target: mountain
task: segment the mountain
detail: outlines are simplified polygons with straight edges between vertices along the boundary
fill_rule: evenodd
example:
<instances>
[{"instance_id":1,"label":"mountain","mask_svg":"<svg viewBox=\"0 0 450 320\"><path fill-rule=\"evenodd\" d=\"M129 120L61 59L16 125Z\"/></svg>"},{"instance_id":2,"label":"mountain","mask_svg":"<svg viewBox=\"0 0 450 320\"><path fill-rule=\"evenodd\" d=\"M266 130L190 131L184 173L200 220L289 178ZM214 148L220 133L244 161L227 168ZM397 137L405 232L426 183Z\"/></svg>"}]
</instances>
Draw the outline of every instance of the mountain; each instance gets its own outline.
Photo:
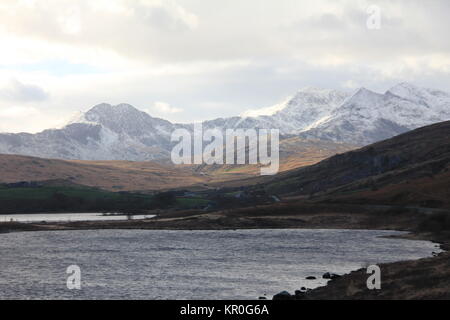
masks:
<instances>
[{"instance_id":1,"label":"mountain","mask_svg":"<svg viewBox=\"0 0 450 320\"><path fill-rule=\"evenodd\" d=\"M442 121L450 120L450 94L437 90L420 88L403 82L389 90L384 94L379 94L363 88L359 90L342 104L331 112L326 120L311 129L301 132L301 136L343 142L351 142L355 144L364 145L383 140L419 127Z\"/></svg>"},{"instance_id":2,"label":"mountain","mask_svg":"<svg viewBox=\"0 0 450 320\"><path fill-rule=\"evenodd\" d=\"M402 83L395 86L383 94L377 93L362 87L353 94L332 90L313 88L306 88L301 90L284 102L271 108L272 114L249 117L237 117L207 121L203 124L207 127L232 128L278 128L282 134L291 135L298 135L307 139L317 139L357 145L365 145L386 139L419 127L443 121L450 120L450 94L437 90L422 88L406 83Z\"/></svg>"},{"instance_id":3,"label":"mountain","mask_svg":"<svg viewBox=\"0 0 450 320\"><path fill-rule=\"evenodd\" d=\"M115 106L107 104L101 104L94 107L61 129L51 129L35 134L22 133L18 134L0 134L0 153L35 156L47 158L93 160L121 160L142 161L168 157L170 150L170 136L175 126L168 121L152 117L144 112L140 111L128 104L122 104Z\"/></svg>"},{"instance_id":4,"label":"mountain","mask_svg":"<svg viewBox=\"0 0 450 320\"><path fill-rule=\"evenodd\" d=\"M406 83L402 83L381 94L362 88L352 95L344 92L314 88L306 88L299 91L292 97L272 108L269 114L250 117L239 116L227 118L221 118L203 122L204 128L232 129L243 128L256 128L279 129L283 139L298 135L299 148L303 148L304 140L318 140L355 145L365 145L392 137L416 128L441 121L450 120L450 94L437 90L421 88ZM0 153L25 155L59 159L144 161L168 158L173 145L170 141L170 135L177 128L192 128L192 124L175 124L165 120L153 117L127 104L116 105L100 104L87 111L60 129L51 129L35 134L22 133L16 134L4 133L0 134Z\"/></svg>"},{"instance_id":5,"label":"mountain","mask_svg":"<svg viewBox=\"0 0 450 320\"><path fill-rule=\"evenodd\" d=\"M450 208L450 121L446 121L414 130L387 140L370 145L360 149L333 156L314 165L282 173L259 184L256 188L261 188L270 194L311 197L349 203L376 204L397 204L413 206L436 207L443 207Z\"/></svg>"},{"instance_id":6,"label":"mountain","mask_svg":"<svg viewBox=\"0 0 450 320\"><path fill-rule=\"evenodd\" d=\"M262 115L254 117L234 117L225 119L221 118L204 122L205 128L213 128L215 127L227 129L244 128L254 128L279 129L282 134L288 135L297 134L310 129L316 127L329 118L332 112L344 102L349 97L348 93L342 92L335 90L328 90L309 87L298 91L295 95L273 108L271 108L278 111L269 115Z\"/></svg>"}]
</instances>

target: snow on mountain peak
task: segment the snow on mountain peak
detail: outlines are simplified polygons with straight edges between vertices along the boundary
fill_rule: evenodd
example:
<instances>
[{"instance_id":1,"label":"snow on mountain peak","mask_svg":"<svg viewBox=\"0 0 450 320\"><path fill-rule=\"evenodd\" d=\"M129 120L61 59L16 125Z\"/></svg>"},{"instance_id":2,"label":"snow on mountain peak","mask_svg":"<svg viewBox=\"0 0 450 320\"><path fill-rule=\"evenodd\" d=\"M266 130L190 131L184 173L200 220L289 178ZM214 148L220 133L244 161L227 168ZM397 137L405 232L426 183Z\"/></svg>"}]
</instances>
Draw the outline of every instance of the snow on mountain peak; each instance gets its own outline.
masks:
<instances>
[{"instance_id":1,"label":"snow on mountain peak","mask_svg":"<svg viewBox=\"0 0 450 320\"><path fill-rule=\"evenodd\" d=\"M335 107L343 102L348 97L347 93L335 90L313 87L309 86L301 89L294 94L278 104L265 108L248 110L241 114L242 117L247 117L272 116L281 113L287 115L289 114L302 112L308 108L324 108Z\"/></svg>"},{"instance_id":2,"label":"snow on mountain peak","mask_svg":"<svg viewBox=\"0 0 450 320\"><path fill-rule=\"evenodd\" d=\"M409 83L404 82L397 85L396 85L387 91L387 94L392 94L405 99L413 99L419 97L425 93L427 89L417 87Z\"/></svg>"},{"instance_id":3,"label":"snow on mountain peak","mask_svg":"<svg viewBox=\"0 0 450 320\"><path fill-rule=\"evenodd\" d=\"M412 109L413 108L412 104L420 106L424 112L430 113L436 113L441 115L435 117L445 117L450 114L450 94L440 90L418 87L408 83L402 83L393 87L387 91L386 95L393 96L404 101L404 105L407 101Z\"/></svg>"},{"instance_id":4,"label":"snow on mountain peak","mask_svg":"<svg viewBox=\"0 0 450 320\"><path fill-rule=\"evenodd\" d=\"M450 95L446 92L434 89L418 87L412 84L408 83L402 83L393 87L386 92L397 96L402 98L412 100L410 99L416 100L425 98L429 98L433 96L436 97L450 97Z\"/></svg>"},{"instance_id":5,"label":"snow on mountain peak","mask_svg":"<svg viewBox=\"0 0 450 320\"><path fill-rule=\"evenodd\" d=\"M450 94L439 90L422 88L408 83L399 83L382 95L362 87L353 94L345 92L309 87L303 88L281 103L269 108L260 109L243 117L221 118L204 122L204 127L221 129L252 128L279 129L282 134L297 135L306 138L321 139L363 145L391 137L415 128L442 121L450 120ZM61 129L49 130L33 135L21 135L6 134L0 135L0 152L55 158L95 160L148 160L169 156L171 148L170 136L174 129L190 125L174 124L162 119L154 118L130 105L124 103L116 105L102 103L77 116Z\"/></svg>"},{"instance_id":6,"label":"snow on mountain peak","mask_svg":"<svg viewBox=\"0 0 450 320\"><path fill-rule=\"evenodd\" d=\"M360 104L371 105L372 107L379 104L381 99L383 99L383 95L367 89L363 87L362 87L353 94L346 102L346 104L356 104L354 103Z\"/></svg>"},{"instance_id":7,"label":"snow on mountain peak","mask_svg":"<svg viewBox=\"0 0 450 320\"><path fill-rule=\"evenodd\" d=\"M117 105L113 105L106 103L102 103L97 105L96 105L86 112L86 114L117 114L130 113L134 113L141 112L130 104L122 103Z\"/></svg>"}]
</instances>

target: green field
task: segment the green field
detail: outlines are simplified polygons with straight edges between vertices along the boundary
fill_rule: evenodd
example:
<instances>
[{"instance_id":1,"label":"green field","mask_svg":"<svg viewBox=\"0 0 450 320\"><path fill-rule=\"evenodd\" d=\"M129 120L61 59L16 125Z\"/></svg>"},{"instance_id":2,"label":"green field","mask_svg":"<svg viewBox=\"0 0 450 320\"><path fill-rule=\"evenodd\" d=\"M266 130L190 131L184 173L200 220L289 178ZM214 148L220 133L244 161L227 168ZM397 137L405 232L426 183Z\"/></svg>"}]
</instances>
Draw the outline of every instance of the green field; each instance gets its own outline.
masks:
<instances>
[{"instance_id":1,"label":"green field","mask_svg":"<svg viewBox=\"0 0 450 320\"><path fill-rule=\"evenodd\" d=\"M42 212L83 212L106 211L129 212L139 212L151 209L159 205L152 196L148 195L132 193L121 193L111 192L93 188L79 186L69 187L65 186L59 187L52 186L32 187L15 187L13 188L2 186L0 188L0 213L19 213Z\"/></svg>"},{"instance_id":2,"label":"green field","mask_svg":"<svg viewBox=\"0 0 450 320\"><path fill-rule=\"evenodd\" d=\"M183 209L187 209L202 208L208 206L211 202L208 200L200 198L177 198L176 201L177 206L183 208Z\"/></svg>"},{"instance_id":3,"label":"green field","mask_svg":"<svg viewBox=\"0 0 450 320\"><path fill-rule=\"evenodd\" d=\"M58 212L112 212L139 213L154 209L169 208L167 207L182 209L202 209L211 204L211 201L198 197L176 197L172 192L165 192L153 195L123 192L112 192L95 188L80 186L49 186L27 187L8 187L0 184L0 214L21 213Z\"/></svg>"}]
</instances>

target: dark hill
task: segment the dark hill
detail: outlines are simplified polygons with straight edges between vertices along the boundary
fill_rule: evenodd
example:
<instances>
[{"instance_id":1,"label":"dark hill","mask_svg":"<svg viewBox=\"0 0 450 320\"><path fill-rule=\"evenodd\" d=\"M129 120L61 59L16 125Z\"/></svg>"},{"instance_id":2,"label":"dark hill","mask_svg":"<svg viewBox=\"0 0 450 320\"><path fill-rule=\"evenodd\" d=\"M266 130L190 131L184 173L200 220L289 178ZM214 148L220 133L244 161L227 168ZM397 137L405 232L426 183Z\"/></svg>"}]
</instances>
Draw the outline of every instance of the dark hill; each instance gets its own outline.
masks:
<instances>
[{"instance_id":1,"label":"dark hill","mask_svg":"<svg viewBox=\"0 0 450 320\"><path fill-rule=\"evenodd\" d=\"M272 178L265 183L255 188L264 188L267 193L288 196L306 196L310 198L318 198L351 202L366 201L387 204L404 204L437 207L449 206L450 200L450 120L418 129L366 147L334 156L315 165L286 172Z\"/></svg>"}]
</instances>

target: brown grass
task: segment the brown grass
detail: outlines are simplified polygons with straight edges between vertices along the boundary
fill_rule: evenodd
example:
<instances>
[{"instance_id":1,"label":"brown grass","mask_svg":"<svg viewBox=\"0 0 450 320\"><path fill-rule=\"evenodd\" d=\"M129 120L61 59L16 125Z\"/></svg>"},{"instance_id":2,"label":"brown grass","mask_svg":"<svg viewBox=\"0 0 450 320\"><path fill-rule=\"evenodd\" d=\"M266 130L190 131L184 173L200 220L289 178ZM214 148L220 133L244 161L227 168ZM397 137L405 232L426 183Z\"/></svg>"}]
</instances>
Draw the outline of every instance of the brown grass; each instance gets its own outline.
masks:
<instances>
[{"instance_id":1,"label":"brown grass","mask_svg":"<svg viewBox=\"0 0 450 320\"><path fill-rule=\"evenodd\" d=\"M0 183L9 183L21 181L41 181L58 180L115 191L151 191L185 187L207 188L211 184L233 181L259 176L259 165L221 165L209 166L187 165L177 166L155 162L107 161L88 161L47 159L15 155L0 155ZM351 146L328 142L319 144L311 142L305 142L296 138L291 138L282 142L282 154L280 172L316 163L338 152L342 152L351 149Z\"/></svg>"}]
</instances>

